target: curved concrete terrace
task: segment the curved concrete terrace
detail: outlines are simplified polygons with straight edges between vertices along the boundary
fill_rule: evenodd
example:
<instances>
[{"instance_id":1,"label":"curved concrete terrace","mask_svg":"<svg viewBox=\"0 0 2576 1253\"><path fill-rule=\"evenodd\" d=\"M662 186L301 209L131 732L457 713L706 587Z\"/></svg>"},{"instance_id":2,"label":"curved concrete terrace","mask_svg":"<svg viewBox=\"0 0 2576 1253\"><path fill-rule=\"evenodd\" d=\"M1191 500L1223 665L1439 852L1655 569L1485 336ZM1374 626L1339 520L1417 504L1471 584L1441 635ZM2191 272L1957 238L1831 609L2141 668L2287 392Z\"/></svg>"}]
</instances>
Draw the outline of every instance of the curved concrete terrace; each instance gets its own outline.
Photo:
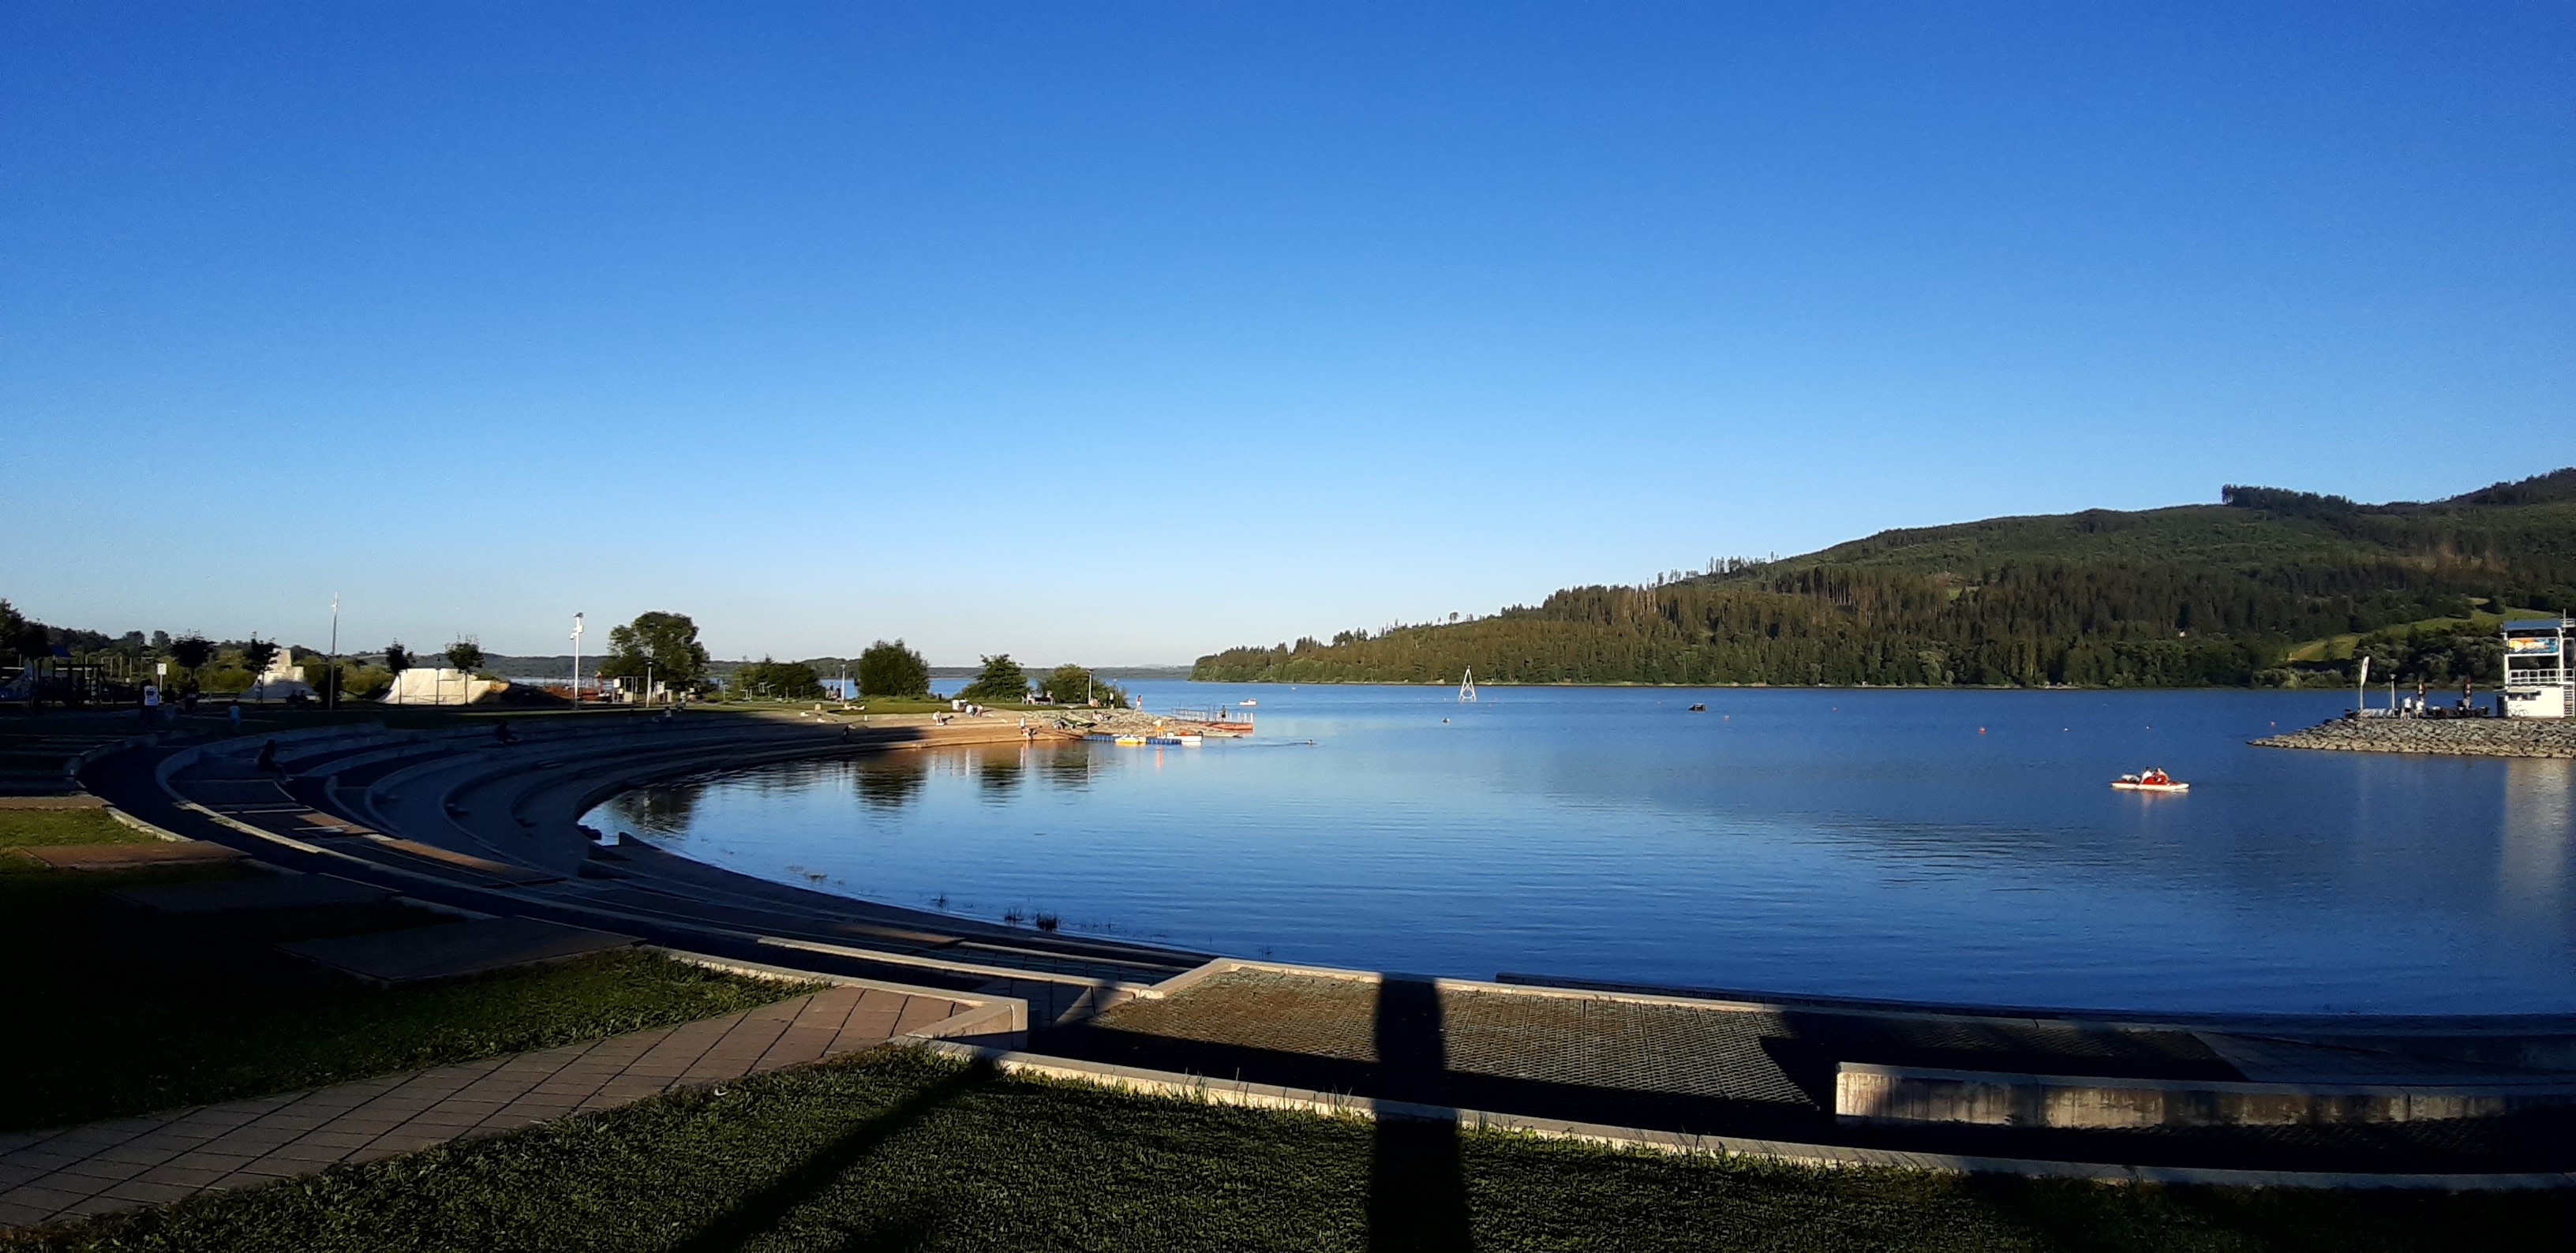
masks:
<instances>
[{"instance_id":1,"label":"curved concrete terrace","mask_svg":"<svg viewBox=\"0 0 2576 1253\"><path fill-rule=\"evenodd\" d=\"M192 745L148 745L102 757L85 767L81 781L124 813L171 834L229 845L283 870L331 874L381 886L433 906L485 915L530 917L637 937L656 945L752 963L1022 999L1042 1025L1203 964L1208 955L985 923L776 884L688 860L633 840L603 848L578 823L588 808L621 791L676 776L903 748L1019 742L1016 722L972 721L948 727L827 725L794 716L698 713L667 722L639 717L512 721L518 743L498 743L489 727L423 733L344 727ZM255 757L273 737L284 778L261 773Z\"/></svg>"},{"instance_id":2,"label":"curved concrete terrace","mask_svg":"<svg viewBox=\"0 0 2576 1253\"><path fill-rule=\"evenodd\" d=\"M582 925L716 958L1025 1001L1017 1032L972 1046L1007 1066L1256 1104L1465 1121L1656 1148L1751 1152L1804 1160L2124 1178L2367 1186L2567 1186L2576 1165L2576 1018L2431 1019L2186 1017L1792 999L1504 976L1492 983L1295 968L960 919L757 880L628 840L603 848L577 825L589 808L621 791L674 777L859 753L1020 741L1015 721L854 728L798 717L700 713L671 722L608 717L519 722L521 742L498 744L489 729L413 732L339 728L276 737L283 781L254 768L261 739L138 746L89 761L80 779L124 813L172 834L227 844L274 866L368 881L437 907Z\"/></svg>"}]
</instances>

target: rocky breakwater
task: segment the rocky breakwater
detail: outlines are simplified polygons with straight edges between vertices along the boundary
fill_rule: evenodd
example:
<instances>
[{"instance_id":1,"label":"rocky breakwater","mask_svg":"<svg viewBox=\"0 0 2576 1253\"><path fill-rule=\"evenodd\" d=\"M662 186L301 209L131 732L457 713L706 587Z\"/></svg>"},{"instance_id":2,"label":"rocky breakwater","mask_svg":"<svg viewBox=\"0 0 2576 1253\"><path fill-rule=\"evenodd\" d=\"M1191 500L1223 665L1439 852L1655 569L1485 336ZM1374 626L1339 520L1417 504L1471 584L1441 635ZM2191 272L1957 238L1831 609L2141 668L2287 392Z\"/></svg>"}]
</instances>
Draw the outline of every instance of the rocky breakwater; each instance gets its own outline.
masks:
<instances>
[{"instance_id":1,"label":"rocky breakwater","mask_svg":"<svg viewBox=\"0 0 2576 1253\"><path fill-rule=\"evenodd\" d=\"M2257 746L2348 751L2553 758L2576 758L2576 720L2367 718L2344 718L2295 732L2249 741Z\"/></svg>"}]
</instances>

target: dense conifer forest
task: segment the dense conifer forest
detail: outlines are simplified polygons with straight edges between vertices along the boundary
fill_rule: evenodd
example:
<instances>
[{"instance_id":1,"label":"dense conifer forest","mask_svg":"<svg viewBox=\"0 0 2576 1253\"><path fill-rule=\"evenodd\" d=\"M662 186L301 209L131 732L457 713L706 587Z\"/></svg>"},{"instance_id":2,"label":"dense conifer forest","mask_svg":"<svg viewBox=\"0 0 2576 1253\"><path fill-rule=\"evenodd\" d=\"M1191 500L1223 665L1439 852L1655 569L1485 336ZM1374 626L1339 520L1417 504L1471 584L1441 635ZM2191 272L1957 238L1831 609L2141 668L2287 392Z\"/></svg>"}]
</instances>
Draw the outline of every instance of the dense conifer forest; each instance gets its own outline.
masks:
<instances>
[{"instance_id":1,"label":"dense conifer forest","mask_svg":"<svg viewBox=\"0 0 2576 1253\"><path fill-rule=\"evenodd\" d=\"M2339 497L2260 487L2225 487L2222 504L2010 518L1887 532L1794 559L1712 562L1710 573L1637 586L1578 586L1474 621L1343 631L1330 639L1231 649L1198 660L1192 678L1223 681L1453 683L1471 666L1479 682L1834 685L2298 686L2340 684L2365 655L2376 674L2404 680L2492 679L2496 614L2523 611L2576 612L2576 467L2433 502L2364 505Z\"/></svg>"}]
</instances>

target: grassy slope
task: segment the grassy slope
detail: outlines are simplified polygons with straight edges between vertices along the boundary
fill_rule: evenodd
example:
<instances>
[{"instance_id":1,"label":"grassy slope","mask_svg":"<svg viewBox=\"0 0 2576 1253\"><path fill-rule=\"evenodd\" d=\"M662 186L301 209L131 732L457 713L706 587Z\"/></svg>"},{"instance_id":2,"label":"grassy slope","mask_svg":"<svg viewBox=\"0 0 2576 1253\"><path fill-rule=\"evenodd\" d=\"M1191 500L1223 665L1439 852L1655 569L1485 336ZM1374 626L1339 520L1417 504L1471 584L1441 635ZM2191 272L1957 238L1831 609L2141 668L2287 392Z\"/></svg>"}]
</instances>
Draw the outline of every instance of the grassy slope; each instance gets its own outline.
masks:
<instances>
[{"instance_id":1,"label":"grassy slope","mask_svg":"<svg viewBox=\"0 0 2576 1253\"><path fill-rule=\"evenodd\" d=\"M2381 628L2373 634L2408 636L2427 630L2466 625L2483 632L2498 630L2504 621L2555 616L2538 610L2508 609L2496 613L2481 609L2466 618L2432 618L2401 625ZM2291 662L2326 661L2349 661L2365 633L2351 632L2301 643L2287 652L2284 659Z\"/></svg>"},{"instance_id":2,"label":"grassy slope","mask_svg":"<svg viewBox=\"0 0 2576 1253\"><path fill-rule=\"evenodd\" d=\"M913 1052L886 1049L831 1068L784 1073L569 1121L67 1231L34 1247L68 1250L704 1250L1099 1250L1477 1248L1486 1250L1675 1249L1886 1250L2374 1250L2538 1247L2576 1215L2568 1194L2425 1195L2231 1192L1983 1180L1879 1170L1824 1171L1765 1164L1637 1156L1487 1133L1448 1139L1422 1129L1141 1098L1085 1087L993 1078Z\"/></svg>"},{"instance_id":3,"label":"grassy slope","mask_svg":"<svg viewBox=\"0 0 2576 1253\"><path fill-rule=\"evenodd\" d=\"M151 842L156 838L117 822L100 809L12 809L0 810L0 849L77 845Z\"/></svg>"},{"instance_id":4,"label":"grassy slope","mask_svg":"<svg viewBox=\"0 0 2576 1253\"><path fill-rule=\"evenodd\" d=\"M20 857L0 859L0 1001L0 1130L48 1126L277 1091L578 1041L729 1012L780 998L796 990L632 952L454 982L404 988L372 988L274 952L277 940L419 925L433 917L393 906L296 912L260 920L173 920L120 905L107 894L120 886L254 873L233 868L104 872L49 872ZM56 812L0 809L0 844L42 837Z\"/></svg>"}]
</instances>

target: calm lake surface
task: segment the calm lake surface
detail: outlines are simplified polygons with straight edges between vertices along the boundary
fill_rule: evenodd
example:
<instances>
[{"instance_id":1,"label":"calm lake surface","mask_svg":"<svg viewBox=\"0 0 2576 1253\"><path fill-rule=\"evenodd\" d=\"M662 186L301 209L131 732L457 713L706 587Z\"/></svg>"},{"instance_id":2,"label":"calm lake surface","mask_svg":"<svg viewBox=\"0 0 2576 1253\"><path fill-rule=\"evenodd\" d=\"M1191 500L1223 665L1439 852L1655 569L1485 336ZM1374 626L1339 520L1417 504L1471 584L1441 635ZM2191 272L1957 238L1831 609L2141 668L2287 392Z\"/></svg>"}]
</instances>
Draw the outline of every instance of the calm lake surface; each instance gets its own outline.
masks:
<instances>
[{"instance_id":1,"label":"calm lake surface","mask_svg":"<svg viewBox=\"0 0 2576 1253\"><path fill-rule=\"evenodd\" d=\"M975 917L1058 915L1065 927L1248 957L1481 978L1505 971L1778 992L2105 1008L2450 1013L2576 1012L2576 888L2570 884L2576 763L2262 750L2244 741L2328 718L2350 700L2330 693L1491 688L1463 707L1447 689L1142 683L1149 709L1259 700L1257 737L1191 749L1083 745L917 753L731 775L619 798L590 821L747 874ZM2183 797L2116 793L2108 780L2157 765L2194 784Z\"/></svg>"}]
</instances>

